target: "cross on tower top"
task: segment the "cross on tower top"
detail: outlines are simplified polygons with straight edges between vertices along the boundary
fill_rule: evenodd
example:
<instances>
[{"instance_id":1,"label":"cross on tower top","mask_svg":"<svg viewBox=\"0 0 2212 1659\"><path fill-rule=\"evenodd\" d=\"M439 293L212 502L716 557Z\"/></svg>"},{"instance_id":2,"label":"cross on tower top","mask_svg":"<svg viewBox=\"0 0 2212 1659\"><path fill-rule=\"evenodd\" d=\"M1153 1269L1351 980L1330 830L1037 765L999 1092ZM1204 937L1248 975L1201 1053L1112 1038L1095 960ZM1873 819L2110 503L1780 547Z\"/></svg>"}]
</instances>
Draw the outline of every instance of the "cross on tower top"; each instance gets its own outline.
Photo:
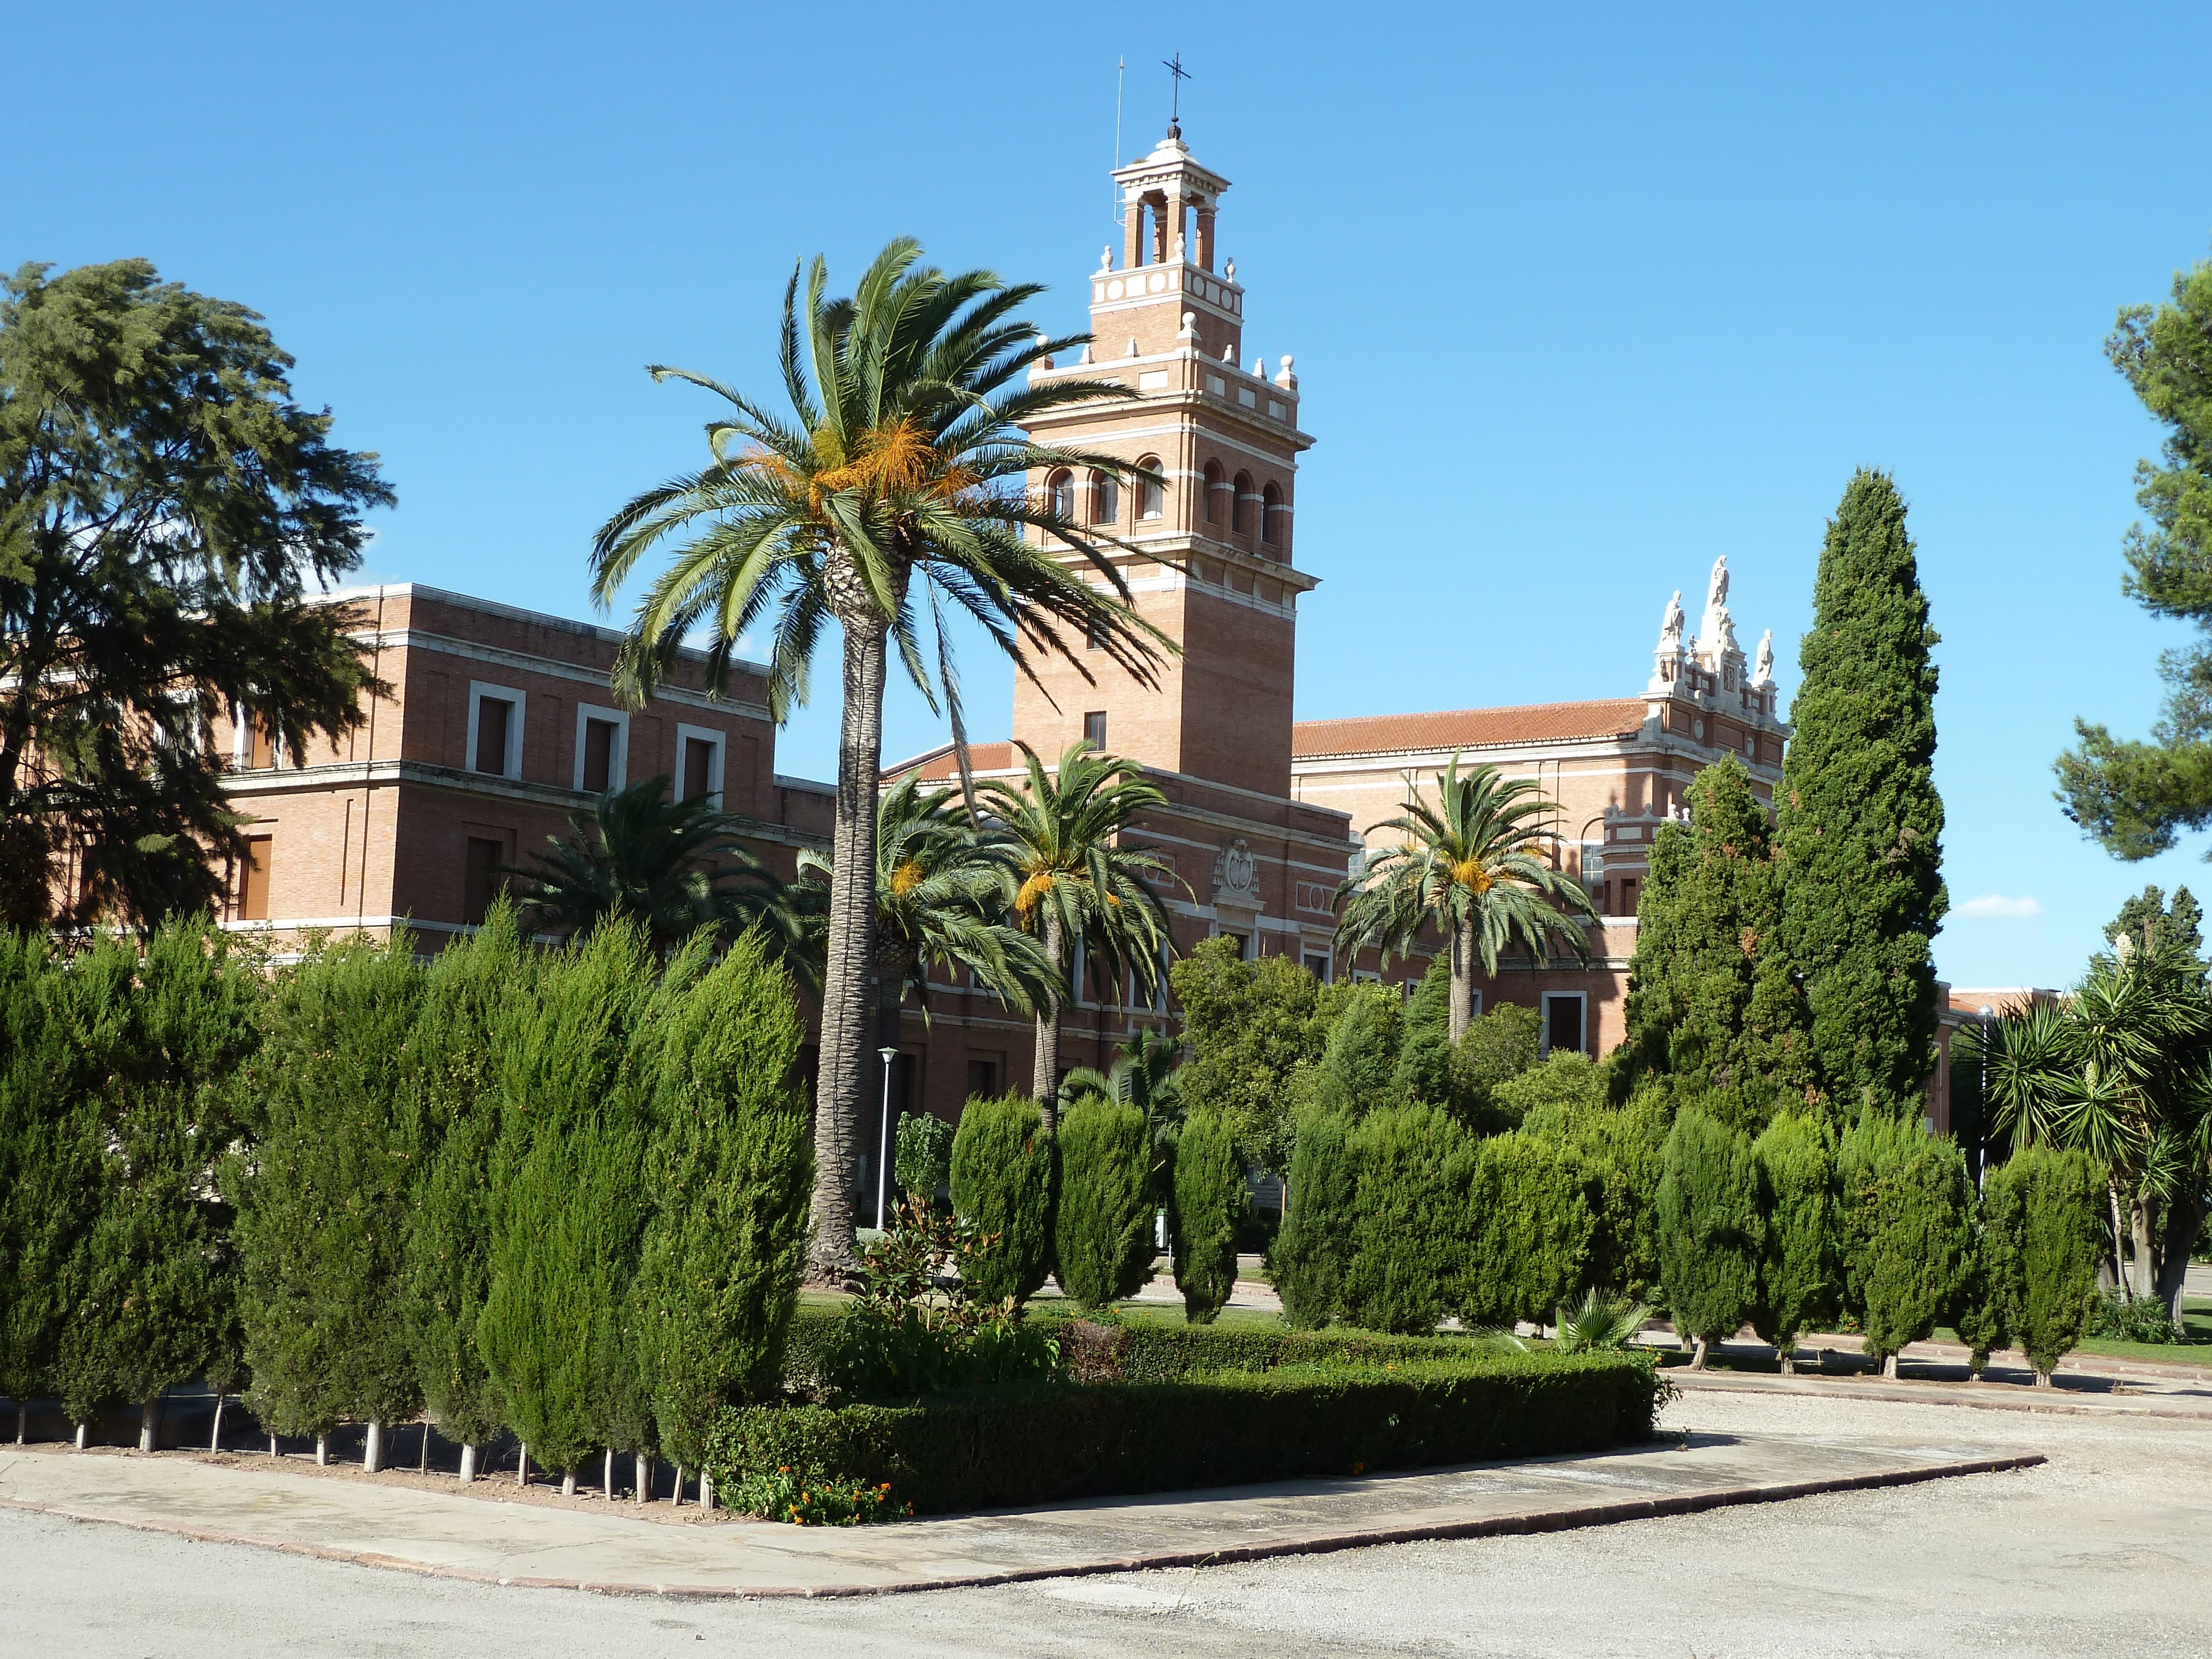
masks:
<instances>
[{"instance_id":1,"label":"cross on tower top","mask_svg":"<svg viewBox=\"0 0 2212 1659\"><path fill-rule=\"evenodd\" d=\"M1171 118L1169 131L1170 137L1180 137L1179 119L1179 100L1181 82L1193 77L1181 64L1179 50L1170 60L1161 60L1163 66L1170 69L1171 78Z\"/></svg>"}]
</instances>

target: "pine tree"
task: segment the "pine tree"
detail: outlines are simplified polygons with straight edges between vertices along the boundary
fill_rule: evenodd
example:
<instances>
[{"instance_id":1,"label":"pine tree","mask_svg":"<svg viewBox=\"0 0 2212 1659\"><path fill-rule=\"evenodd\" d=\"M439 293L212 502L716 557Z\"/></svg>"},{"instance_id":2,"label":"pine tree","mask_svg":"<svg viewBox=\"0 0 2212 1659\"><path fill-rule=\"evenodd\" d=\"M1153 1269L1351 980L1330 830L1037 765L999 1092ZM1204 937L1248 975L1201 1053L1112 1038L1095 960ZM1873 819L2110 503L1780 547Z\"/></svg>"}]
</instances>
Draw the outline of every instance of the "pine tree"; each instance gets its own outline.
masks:
<instances>
[{"instance_id":1,"label":"pine tree","mask_svg":"<svg viewBox=\"0 0 2212 1659\"><path fill-rule=\"evenodd\" d=\"M1934 1067L1937 1004L1930 941L1948 905L1940 872L1943 811L1932 776L1937 672L1929 653L1939 637L1929 626L1903 502L1888 475L1863 470L1850 482L1827 532L1814 590L1814 625L1800 648L1803 678L1794 702L1777 830L1784 884L1783 943L1804 985L1814 1066L1834 1108L1851 1121L1868 1111L1916 1121L1924 1109L1924 1085Z\"/></svg>"},{"instance_id":2,"label":"pine tree","mask_svg":"<svg viewBox=\"0 0 2212 1659\"><path fill-rule=\"evenodd\" d=\"M1844 1290L1848 1308L1862 1321L1867 1353L1881 1362L1886 1375L1896 1375L1896 1354L1903 1346L1931 1335L1938 1322L1954 1311L1974 1264L1971 1199L1962 1154L1954 1142L1930 1135L1920 1123L1869 1115L1843 1136L1838 1154Z\"/></svg>"},{"instance_id":3,"label":"pine tree","mask_svg":"<svg viewBox=\"0 0 2212 1659\"><path fill-rule=\"evenodd\" d=\"M417 1385L442 1434L462 1445L462 1479L475 1477L477 1448L497 1431L505 1419L505 1404L477 1347L476 1326L489 1290L492 1196L490 1172L499 1133L498 1045L511 1001L532 999L532 958L522 951L513 908L503 902L495 905L475 936L448 944L430 965L410 1050L419 1172L404 1245L401 1307Z\"/></svg>"},{"instance_id":4,"label":"pine tree","mask_svg":"<svg viewBox=\"0 0 2212 1659\"><path fill-rule=\"evenodd\" d=\"M769 941L752 931L670 1002L661 1019L647 1184L653 1199L633 1298L634 1344L650 1395L658 1447L681 1467L701 1468L713 1417L726 1404L765 1398L780 1383L781 1352L804 1266L813 1158L805 1102L790 1081L805 1030L791 984Z\"/></svg>"},{"instance_id":5,"label":"pine tree","mask_svg":"<svg viewBox=\"0 0 2212 1659\"><path fill-rule=\"evenodd\" d=\"M231 1167L238 1208L245 1358L253 1374L252 1407L264 1423L280 1433L325 1435L342 1419L371 1425L370 1468L380 1462L384 1426L413 1415L422 1401L402 1319L392 1316L401 1294L404 1239L416 1188L410 1046L424 988L410 934L400 927L384 944L358 939L319 949L276 981L267 1044L257 1069L261 1097L252 1154Z\"/></svg>"},{"instance_id":6,"label":"pine tree","mask_svg":"<svg viewBox=\"0 0 2212 1659\"><path fill-rule=\"evenodd\" d=\"M1751 1156L1759 1182L1759 1206L1765 1222L1758 1295L1751 1322L1762 1339L1776 1346L1784 1374L1794 1372L1793 1352L1798 1333L1831 1310L1835 1302L1836 1255L1833 1155L1825 1126L1802 1115L1785 1114L1774 1119L1752 1145Z\"/></svg>"},{"instance_id":7,"label":"pine tree","mask_svg":"<svg viewBox=\"0 0 2212 1659\"><path fill-rule=\"evenodd\" d=\"M1218 1112L1205 1111L1188 1115L1176 1143L1173 1169L1175 1273L1189 1324L1211 1324L1232 1293L1237 1269L1237 1229L1245 1212L1249 1191L1228 1121Z\"/></svg>"},{"instance_id":8,"label":"pine tree","mask_svg":"<svg viewBox=\"0 0 2212 1659\"><path fill-rule=\"evenodd\" d=\"M1011 1094L967 1102L956 1133L950 1182L955 1213L998 1243L973 1268L977 1289L988 1300L1026 1299L1040 1288L1051 1272L1058 1181L1056 1148L1036 1103L1026 1095Z\"/></svg>"},{"instance_id":9,"label":"pine tree","mask_svg":"<svg viewBox=\"0 0 2212 1659\"><path fill-rule=\"evenodd\" d=\"M1057 1130L1060 1177L1054 1231L1058 1277L1064 1291L1085 1309L1096 1310L1133 1295L1150 1279L1154 1256L1155 1201L1152 1180L1152 1146L1145 1113L1133 1105L1093 1097L1079 1101L1064 1115Z\"/></svg>"},{"instance_id":10,"label":"pine tree","mask_svg":"<svg viewBox=\"0 0 2212 1659\"><path fill-rule=\"evenodd\" d=\"M652 1083L638 1062L655 989L653 962L640 929L626 921L605 924L538 970L536 997L513 1000L501 1035L501 1132L493 1159L490 1290L477 1322L477 1348L507 1403L509 1423L543 1466L572 1476L589 1451L632 1443L649 1424L622 1328L644 1221L645 1095Z\"/></svg>"},{"instance_id":11,"label":"pine tree","mask_svg":"<svg viewBox=\"0 0 2212 1659\"><path fill-rule=\"evenodd\" d=\"M168 1386L199 1376L216 1353L233 1311L232 1212L217 1191L217 1164L239 1139L240 1070L258 1044L259 975L228 954L227 938L198 921L170 920L139 945L112 937L102 940L70 970L86 975L96 1019L119 1019L110 1066L98 1097L104 1160L98 1216L72 1261L70 1293L76 1313L64 1332L57 1366L65 1410L81 1424L112 1400L142 1402L141 1447L153 1448L159 1395Z\"/></svg>"},{"instance_id":12,"label":"pine tree","mask_svg":"<svg viewBox=\"0 0 2212 1659\"><path fill-rule=\"evenodd\" d=\"M1350 1112L1310 1109L1298 1119L1285 1192L1286 1214L1269 1255L1269 1266L1287 1323L1297 1328L1319 1328L1344 1314L1344 1280L1353 1253L1353 1202L1358 1182L1350 1143L1354 1121Z\"/></svg>"},{"instance_id":13,"label":"pine tree","mask_svg":"<svg viewBox=\"0 0 2212 1659\"><path fill-rule=\"evenodd\" d=\"M1679 1115L1666 1144L1657 1206L1662 1280L1677 1330L1694 1341L1693 1369L1703 1369L1713 1343L1735 1334L1756 1304L1762 1237L1756 1178L1745 1138L1702 1110L1689 1107Z\"/></svg>"},{"instance_id":14,"label":"pine tree","mask_svg":"<svg viewBox=\"0 0 2212 1659\"><path fill-rule=\"evenodd\" d=\"M1802 1002L1782 940L1783 890L1771 840L1767 807L1753 791L1750 772L1732 755L1705 769L1691 784L1692 824L1668 823L1659 830L1639 907L1637 949L1632 962L1622 1085L1649 1077L1661 1079L1678 1103L1692 1102L1737 1128L1755 1131L1780 1106L1802 1103L1813 1078Z\"/></svg>"}]
</instances>

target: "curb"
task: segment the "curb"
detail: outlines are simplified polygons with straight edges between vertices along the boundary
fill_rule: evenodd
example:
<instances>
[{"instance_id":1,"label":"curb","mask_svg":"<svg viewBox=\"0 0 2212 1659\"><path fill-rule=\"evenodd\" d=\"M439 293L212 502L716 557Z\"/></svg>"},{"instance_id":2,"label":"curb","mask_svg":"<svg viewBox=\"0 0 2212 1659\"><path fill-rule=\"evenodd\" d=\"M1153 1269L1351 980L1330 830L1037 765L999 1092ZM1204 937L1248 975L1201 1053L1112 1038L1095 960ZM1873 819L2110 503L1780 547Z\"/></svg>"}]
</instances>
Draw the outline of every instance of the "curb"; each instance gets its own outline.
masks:
<instances>
[{"instance_id":1,"label":"curb","mask_svg":"<svg viewBox=\"0 0 2212 1659\"><path fill-rule=\"evenodd\" d=\"M168 1522L87 1512L65 1506L0 1496L0 1507L213 1543L247 1546L290 1554L455 1581L516 1588L579 1590L605 1595L721 1600L836 1599L1000 1586L1052 1579L1228 1565L1286 1557L1324 1554L1394 1544L1535 1534L1830 1494L1905 1486L1958 1476L2024 1470L2046 1462L2042 1453L2023 1453L1779 1484L1720 1489L1675 1497L1597 1503L1547 1511L1321 1534L1200 1551L1185 1551L884 1583L747 1587L654 1583L600 1582L544 1577L504 1575L423 1563L376 1552L353 1550Z\"/></svg>"},{"instance_id":2,"label":"curb","mask_svg":"<svg viewBox=\"0 0 2212 1659\"><path fill-rule=\"evenodd\" d=\"M1839 1381L1792 1387L1739 1376L1719 1376L1705 1372L1694 1380L1686 1376L1668 1376L1684 1395L1701 1391L1796 1399L1826 1397L1858 1400L1879 1403L1907 1404L2091 1418L2124 1416L2195 1422L2212 1426L2212 1409L2182 1409L2132 1403L2131 1400L2088 1405L2064 1400L2008 1399L2000 1392L2016 1385L1978 1385L1993 1391L1984 1397L1954 1392L1976 1384L1911 1381L1875 1388ZM1929 1393L1904 1392L1925 1389Z\"/></svg>"}]
</instances>

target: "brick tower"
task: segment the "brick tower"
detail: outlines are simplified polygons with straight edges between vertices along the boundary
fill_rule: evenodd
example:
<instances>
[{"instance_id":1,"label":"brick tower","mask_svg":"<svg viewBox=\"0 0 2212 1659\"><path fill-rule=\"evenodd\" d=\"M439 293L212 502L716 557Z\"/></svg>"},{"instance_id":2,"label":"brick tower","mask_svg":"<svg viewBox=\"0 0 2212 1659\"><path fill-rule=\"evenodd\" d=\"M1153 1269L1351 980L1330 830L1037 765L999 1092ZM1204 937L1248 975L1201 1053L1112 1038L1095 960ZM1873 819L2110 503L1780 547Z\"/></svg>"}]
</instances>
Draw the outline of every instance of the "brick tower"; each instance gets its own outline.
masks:
<instances>
[{"instance_id":1,"label":"brick tower","mask_svg":"<svg viewBox=\"0 0 2212 1659\"><path fill-rule=\"evenodd\" d=\"M1138 394L1136 399L1070 407L1030 423L1039 441L1139 463L1165 481L1125 483L1080 469L1032 476L1031 488L1055 494L1063 511L1131 544L1114 553L1143 615L1182 648L1162 667L1158 689L1143 687L1099 651L1088 656L1095 684L1063 662L1035 663L1044 689L1017 680L1013 732L1048 761L1084 737L1152 768L1278 798L1290 794L1296 600L1316 582L1292 567L1296 457L1313 441L1298 428L1297 380L1288 356L1271 379L1261 358L1243 359L1245 296L1231 259L1217 270L1217 211L1228 181L1196 163L1173 125L1152 154L1114 173L1126 214L1120 264L1109 247L1090 281L1092 343L1075 361L1038 369L1036 375L1119 380Z\"/></svg>"}]
</instances>

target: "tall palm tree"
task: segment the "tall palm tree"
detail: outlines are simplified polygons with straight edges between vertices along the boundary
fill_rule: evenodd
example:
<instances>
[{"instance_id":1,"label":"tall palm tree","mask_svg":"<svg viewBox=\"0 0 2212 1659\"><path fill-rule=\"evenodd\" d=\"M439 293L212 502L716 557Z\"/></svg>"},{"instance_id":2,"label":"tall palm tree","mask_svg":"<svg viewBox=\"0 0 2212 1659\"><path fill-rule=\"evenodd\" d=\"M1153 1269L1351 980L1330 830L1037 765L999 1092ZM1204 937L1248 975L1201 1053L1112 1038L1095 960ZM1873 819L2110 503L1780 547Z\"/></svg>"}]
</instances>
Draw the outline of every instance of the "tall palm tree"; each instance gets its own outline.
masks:
<instances>
[{"instance_id":1,"label":"tall palm tree","mask_svg":"<svg viewBox=\"0 0 2212 1659\"><path fill-rule=\"evenodd\" d=\"M1024 654L1060 656L1088 677L1084 641L1146 684L1170 642L1136 615L1126 582L1101 544L1115 538L1081 527L1024 485L1031 469L1084 465L1127 478L1128 462L1030 443L1021 425L1047 410L1080 401L1134 396L1124 386L1074 377L1028 384L1025 370L1088 337L1048 340L1015 314L1042 290L975 270L951 276L921 264L918 244L900 238L876 257L850 298L830 298L823 259L793 275L785 298L778 357L789 412L779 415L708 376L660 365L650 372L708 389L729 406L707 429L710 465L638 495L600 528L592 550L595 599L609 606L648 550L669 544L672 557L639 603L617 664L617 690L641 702L695 630L707 633L709 684L721 684L738 641L757 625L771 629L768 703L779 721L806 696L809 664L830 623L842 633L842 719L816 1116L817 1169L809 1273L818 1282L848 1280L857 1269L851 1182L868 1055L867 981L873 961L875 838L884 686L890 646L933 708L943 694L966 782L965 739L944 617L948 604L971 615L1026 673ZM923 653L923 611L935 644L933 665Z\"/></svg>"},{"instance_id":2,"label":"tall palm tree","mask_svg":"<svg viewBox=\"0 0 2212 1659\"><path fill-rule=\"evenodd\" d=\"M1493 767L1480 763L1462 773L1457 752L1440 779L1434 805L1416 785L1400 817L1370 829L1396 830L1404 839L1378 853L1339 888L1336 944L1341 956L1375 946L1386 962L1393 953L1405 957L1431 921L1443 933L1449 949L1451 999L1449 1036L1455 1044L1468 1030L1475 964L1494 975L1500 949L1518 941L1539 968L1547 964L1553 940L1560 940L1583 965L1589 960L1585 922L1597 920L1598 907L1578 882L1553 866L1548 854L1559 838L1543 823L1558 811L1533 780L1507 780Z\"/></svg>"},{"instance_id":3,"label":"tall palm tree","mask_svg":"<svg viewBox=\"0 0 2212 1659\"><path fill-rule=\"evenodd\" d=\"M878 811L875 978L878 995L878 1041L895 1045L904 994L911 988L926 1022L929 1019L928 969L968 969L980 988L1011 1008L1027 1014L1050 995L1051 968L1036 940L1006 923L1015 886L1011 848L1002 833L975 828L950 787L923 792L918 773L907 775L883 794ZM798 860L801 881L830 886L834 861L809 849ZM826 907L817 907L811 918L816 935L826 933Z\"/></svg>"},{"instance_id":4,"label":"tall palm tree","mask_svg":"<svg viewBox=\"0 0 2212 1659\"><path fill-rule=\"evenodd\" d=\"M535 854L523 865L498 866L495 873L507 874L523 929L575 938L611 917L627 916L644 927L655 952L670 951L702 927L714 927L729 940L756 925L765 930L776 951L796 966L797 927L786 886L736 839L745 821L715 809L707 795L672 801L669 777L659 776L597 797L590 811L570 812L571 836L548 837L550 851Z\"/></svg>"},{"instance_id":5,"label":"tall palm tree","mask_svg":"<svg viewBox=\"0 0 2212 1659\"><path fill-rule=\"evenodd\" d=\"M1183 1120L1183 1103L1180 1082L1182 1044L1164 1032L1140 1028L1127 1042L1107 1073L1091 1067L1073 1067L1062 1082L1059 1095L1063 1107L1094 1095L1117 1104L1134 1106L1145 1115L1149 1139L1154 1149L1153 1175L1163 1173L1166 1146Z\"/></svg>"},{"instance_id":6,"label":"tall palm tree","mask_svg":"<svg viewBox=\"0 0 2212 1659\"><path fill-rule=\"evenodd\" d=\"M1168 805L1165 795L1133 762L1111 757L1077 742L1049 772L1034 751L1023 744L1026 770L1019 787L1005 779L985 779L977 788L991 817L1010 839L1018 883L1013 905L1014 924L1040 941L1053 973L1051 995L1036 1011L1033 1089L1048 1129L1057 1123L1059 1018L1067 996L1073 951L1079 942L1102 981L1119 987L1133 972L1142 995L1156 995L1170 939L1168 915L1152 881L1175 879L1170 867L1156 854L1122 843L1122 836L1140 812Z\"/></svg>"}]
</instances>

